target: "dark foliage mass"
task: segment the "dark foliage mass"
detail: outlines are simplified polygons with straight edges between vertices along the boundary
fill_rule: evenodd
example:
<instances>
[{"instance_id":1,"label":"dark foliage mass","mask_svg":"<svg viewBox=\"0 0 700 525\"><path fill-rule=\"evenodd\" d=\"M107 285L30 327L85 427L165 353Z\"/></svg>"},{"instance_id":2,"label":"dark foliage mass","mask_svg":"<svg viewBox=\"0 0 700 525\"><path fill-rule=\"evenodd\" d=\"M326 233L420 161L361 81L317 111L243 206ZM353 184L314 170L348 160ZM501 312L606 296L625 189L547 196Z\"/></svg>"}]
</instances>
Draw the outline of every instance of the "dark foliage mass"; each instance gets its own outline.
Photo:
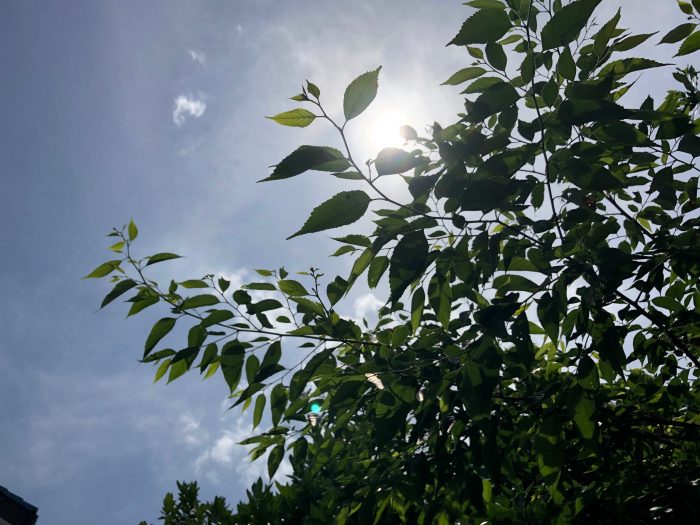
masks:
<instances>
[{"instance_id":1,"label":"dark foliage mass","mask_svg":"<svg viewBox=\"0 0 700 525\"><path fill-rule=\"evenodd\" d=\"M293 467L292 479L268 485L259 480L233 512L219 497L210 503L199 502L196 484L179 484L180 497L166 496L162 518L167 524L332 523L498 524L503 523L691 523L700 512L700 388L700 224L697 195L700 151L697 71L683 65L700 46L700 1L677 2L688 22L656 35L624 30L619 12L609 20L593 21L600 0L470 0L472 12L450 44L465 47L473 62L444 82L464 89L464 110L449 127L434 123L424 135L404 125L405 148L386 148L366 165L355 162L344 128L370 105L378 90L379 68L361 75L345 90L342 119L334 121L313 82L291 99L304 106L270 117L281 125L304 127L321 120L337 129L340 148L303 145L281 161L265 180L281 180L315 169L357 185L321 203L292 237L348 225L370 213L375 231L340 236L337 255L353 257L351 273L328 280L315 268L294 279L283 269L258 271L260 279L235 290L215 275L162 286L147 277L148 266L178 257L167 252L139 259L134 256L135 224L114 230L116 259L99 266L89 277L111 278L115 285L103 305L131 291L129 316L156 304L171 311L149 333L141 361L157 365L156 377L172 381L189 371L224 375L234 406L251 407L255 427L264 421L268 429L245 440L254 459L266 454L270 477L286 457ZM375 327L339 315L336 305L360 279L387 296ZM676 85L663 99L629 103L628 90L652 68L654 77ZM654 42L668 55L668 64L635 55L636 47ZM160 343L176 325L188 327L187 341L171 348ZM385 191L384 177L405 183L407 199Z\"/></svg>"}]
</instances>

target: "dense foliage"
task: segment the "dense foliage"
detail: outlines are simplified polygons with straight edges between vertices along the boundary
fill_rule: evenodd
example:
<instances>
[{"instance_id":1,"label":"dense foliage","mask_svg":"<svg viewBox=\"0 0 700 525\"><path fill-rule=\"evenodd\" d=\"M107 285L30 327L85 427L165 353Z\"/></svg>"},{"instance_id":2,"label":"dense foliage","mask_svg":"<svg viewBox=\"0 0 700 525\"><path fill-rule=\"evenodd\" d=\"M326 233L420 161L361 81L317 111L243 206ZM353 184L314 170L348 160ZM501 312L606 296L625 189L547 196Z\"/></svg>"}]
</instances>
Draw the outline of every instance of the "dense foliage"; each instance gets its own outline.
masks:
<instances>
[{"instance_id":1,"label":"dense foliage","mask_svg":"<svg viewBox=\"0 0 700 525\"><path fill-rule=\"evenodd\" d=\"M365 165L355 162L345 135L346 126L369 106L377 93L379 68L361 75L346 88L341 120L334 120L313 82L292 99L303 106L270 118L283 125L305 127L323 120L337 129L342 149L303 145L277 164L265 181L287 179L313 169L356 182L357 189L340 192L316 208L293 237L351 224L369 212L374 216L374 232L340 237L339 255L355 257L350 274L327 281L316 268L293 280L285 270L258 270L261 279L234 291L225 279L211 275L162 287L147 277L148 266L178 257L167 252L136 259L132 244L138 233L134 223L112 232L119 258L100 265L89 277L110 277L116 284L102 306L131 290L129 316L158 304L171 310L149 333L142 362L158 364L156 378L174 379L191 370L224 375L234 406L250 407L256 427L269 409L270 428L244 441L254 459L266 453L271 477L286 456L295 470L287 485L256 483L234 514L221 499L200 504L195 484L180 484L178 501L168 494L162 516L166 523L610 523L689 522L700 510L700 287L700 238L695 158L700 155L697 70L634 56L635 47L652 40L681 61L700 48L700 1L677 2L689 21L662 34L636 34L622 28L620 13L599 24L592 19L600 0L472 0L465 3L476 9L449 44L465 47L473 62L444 82L465 87L465 110L451 126L432 125L425 137L406 125L401 129L408 147L385 149ZM367 327L339 314L336 305L360 278L389 293L376 326ZM677 85L662 99L626 104L629 89L649 69ZM176 324L188 326L187 343L171 349L158 346ZM407 199L381 185L387 176L405 183Z\"/></svg>"}]
</instances>

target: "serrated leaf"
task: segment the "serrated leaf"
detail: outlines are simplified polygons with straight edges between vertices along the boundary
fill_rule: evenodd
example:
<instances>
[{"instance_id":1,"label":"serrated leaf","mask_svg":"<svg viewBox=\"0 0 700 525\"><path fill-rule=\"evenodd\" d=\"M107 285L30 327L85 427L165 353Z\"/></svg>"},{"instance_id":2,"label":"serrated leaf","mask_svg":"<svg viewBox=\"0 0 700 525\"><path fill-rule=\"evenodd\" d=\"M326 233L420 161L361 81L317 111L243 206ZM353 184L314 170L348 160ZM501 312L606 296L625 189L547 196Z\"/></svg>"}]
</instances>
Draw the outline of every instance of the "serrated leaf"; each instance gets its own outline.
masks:
<instances>
[{"instance_id":1,"label":"serrated leaf","mask_svg":"<svg viewBox=\"0 0 700 525\"><path fill-rule=\"evenodd\" d=\"M464 22L459 32L447 45L454 45L465 46L471 44L484 44L490 42L494 42L504 36L512 26L510 19L503 9L483 9L476 12Z\"/></svg>"},{"instance_id":2,"label":"serrated leaf","mask_svg":"<svg viewBox=\"0 0 700 525\"><path fill-rule=\"evenodd\" d=\"M366 212L371 199L364 191L355 190L353 191L340 192L314 209L305 223L299 231L287 238L290 239L304 234L313 233L343 226L350 224L360 219Z\"/></svg>"},{"instance_id":3,"label":"serrated leaf","mask_svg":"<svg viewBox=\"0 0 700 525\"><path fill-rule=\"evenodd\" d=\"M341 171L346 168L349 164L340 151L334 148L328 147L302 145L275 166L272 175L258 182L278 180L284 179L296 176L310 170L329 171ZM339 162L344 164L338 166ZM334 168L329 170L329 167Z\"/></svg>"},{"instance_id":4,"label":"serrated leaf","mask_svg":"<svg viewBox=\"0 0 700 525\"><path fill-rule=\"evenodd\" d=\"M684 56L692 53L700 49L700 31L699 31L692 34L684 40L677 53L675 56Z\"/></svg>"},{"instance_id":5,"label":"serrated leaf","mask_svg":"<svg viewBox=\"0 0 700 525\"><path fill-rule=\"evenodd\" d=\"M620 19L620 10L619 8L614 17L605 24L603 26L598 32L594 38L594 44L593 46L594 52L598 57L602 57L610 40L611 39Z\"/></svg>"},{"instance_id":6,"label":"serrated leaf","mask_svg":"<svg viewBox=\"0 0 700 525\"><path fill-rule=\"evenodd\" d=\"M653 33L632 35L621 40L617 42L613 45L613 50L619 52L627 51L635 48L656 34L656 32Z\"/></svg>"},{"instance_id":7,"label":"serrated leaf","mask_svg":"<svg viewBox=\"0 0 700 525\"><path fill-rule=\"evenodd\" d=\"M369 106L376 96L378 88L378 75L381 69L381 66L376 69L365 73L353 80L347 87L344 94L343 106L346 122L358 116Z\"/></svg>"},{"instance_id":8,"label":"serrated leaf","mask_svg":"<svg viewBox=\"0 0 700 525\"><path fill-rule=\"evenodd\" d=\"M147 266L172 259L181 258L181 256L172 253L168 253L164 252L165 253L159 253L148 257L148 261L146 265Z\"/></svg>"},{"instance_id":9,"label":"serrated leaf","mask_svg":"<svg viewBox=\"0 0 700 525\"><path fill-rule=\"evenodd\" d=\"M164 337L172 330L176 323L176 318L167 317L161 319L154 324L147 338L145 345L144 353L143 357L145 358L158 343Z\"/></svg>"},{"instance_id":10,"label":"serrated leaf","mask_svg":"<svg viewBox=\"0 0 700 525\"><path fill-rule=\"evenodd\" d=\"M554 14L550 20L546 23L541 32L542 46L544 50L552 49L567 45L576 39L578 35L585 26L593 12L602 0L575 0Z\"/></svg>"},{"instance_id":11,"label":"serrated leaf","mask_svg":"<svg viewBox=\"0 0 700 525\"><path fill-rule=\"evenodd\" d=\"M316 115L309 111L303 108L299 108L281 113L271 117L265 117L272 120L279 124L292 127L306 127L312 123L315 119Z\"/></svg>"},{"instance_id":12,"label":"serrated leaf","mask_svg":"<svg viewBox=\"0 0 700 525\"><path fill-rule=\"evenodd\" d=\"M632 72L669 65L670 64L661 63L645 58L626 58L620 60L614 61L607 64L600 72L598 76L603 77L609 75L613 75L617 77L621 77Z\"/></svg>"}]
</instances>

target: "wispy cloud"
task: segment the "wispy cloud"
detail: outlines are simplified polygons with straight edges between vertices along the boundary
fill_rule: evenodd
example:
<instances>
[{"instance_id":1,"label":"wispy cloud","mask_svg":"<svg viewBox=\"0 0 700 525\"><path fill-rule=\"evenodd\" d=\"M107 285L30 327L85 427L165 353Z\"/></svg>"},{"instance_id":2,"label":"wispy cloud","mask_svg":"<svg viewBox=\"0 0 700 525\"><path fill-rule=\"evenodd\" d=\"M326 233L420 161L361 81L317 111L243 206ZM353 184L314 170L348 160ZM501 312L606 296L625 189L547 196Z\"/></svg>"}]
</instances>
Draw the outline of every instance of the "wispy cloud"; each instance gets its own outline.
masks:
<instances>
[{"instance_id":1,"label":"wispy cloud","mask_svg":"<svg viewBox=\"0 0 700 525\"><path fill-rule=\"evenodd\" d=\"M200 51L189 49L188 52L193 62L198 64L205 68L206 68L206 64L207 58L205 53Z\"/></svg>"},{"instance_id":2,"label":"wispy cloud","mask_svg":"<svg viewBox=\"0 0 700 525\"><path fill-rule=\"evenodd\" d=\"M173 120L176 126L181 127L185 122L188 117L197 118L201 117L204 113L206 109L206 104L203 100L183 95L179 95L174 101L175 107L173 113Z\"/></svg>"}]
</instances>

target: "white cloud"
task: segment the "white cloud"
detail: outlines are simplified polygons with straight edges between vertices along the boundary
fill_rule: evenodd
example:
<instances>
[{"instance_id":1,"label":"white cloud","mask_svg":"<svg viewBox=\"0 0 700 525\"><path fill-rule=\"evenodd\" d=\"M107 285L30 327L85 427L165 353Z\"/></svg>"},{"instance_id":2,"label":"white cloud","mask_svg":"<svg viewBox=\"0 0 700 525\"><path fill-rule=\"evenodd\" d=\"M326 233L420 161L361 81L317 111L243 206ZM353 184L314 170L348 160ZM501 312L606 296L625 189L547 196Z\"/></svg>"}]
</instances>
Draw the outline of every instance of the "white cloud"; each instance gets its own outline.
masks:
<instances>
[{"instance_id":1,"label":"white cloud","mask_svg":"<svg viewBox=\"0 0 700 525\"><path fill-rule=\"evenodd\" d=\"M378 299L373 293L368 293L356 298L353 305L354 311L354 317L357 319L365 319L369 316L374 316L384 303Z\"/></svg>"},{"instance_id":2,"label":"white cloud","mask_svg":"<svg viewBox=\"0 0 700 525\"><path fill-rule=\"evenodd\" d=\"M206 103L202 100L195 99L184 95L180 95L174 100L175 107L173 113L173 120L177 127L181 127L185 122L188 116L194 118L198 118L202 116L206 109Z\"/></svg>"},{"instance_id":3,"label":"white cloud","mask_svg":"<svg viewBox=\"0 0 700 525\"><path fill-rule=\"evenodd\" d=\"M206 429L202 428L200 421L196 420L189 412L181 415L178 421L178 425L181 430L183 441L188 448L194 448L202 445L202 443L208 439L209 435Z\"/></svg>"},{"instance_id":4,"label":"white cloud","mask_svg":"<svg viewBox=\"0 0 700 525\"><path fill-rule=\"evenodd\" d=\"M205 68L206 68L206 62L207 58L205 53L203 52L193 50L189 49L188 52L193 62L194 62L200 65Z\"/></svg>"}]
</instances>

